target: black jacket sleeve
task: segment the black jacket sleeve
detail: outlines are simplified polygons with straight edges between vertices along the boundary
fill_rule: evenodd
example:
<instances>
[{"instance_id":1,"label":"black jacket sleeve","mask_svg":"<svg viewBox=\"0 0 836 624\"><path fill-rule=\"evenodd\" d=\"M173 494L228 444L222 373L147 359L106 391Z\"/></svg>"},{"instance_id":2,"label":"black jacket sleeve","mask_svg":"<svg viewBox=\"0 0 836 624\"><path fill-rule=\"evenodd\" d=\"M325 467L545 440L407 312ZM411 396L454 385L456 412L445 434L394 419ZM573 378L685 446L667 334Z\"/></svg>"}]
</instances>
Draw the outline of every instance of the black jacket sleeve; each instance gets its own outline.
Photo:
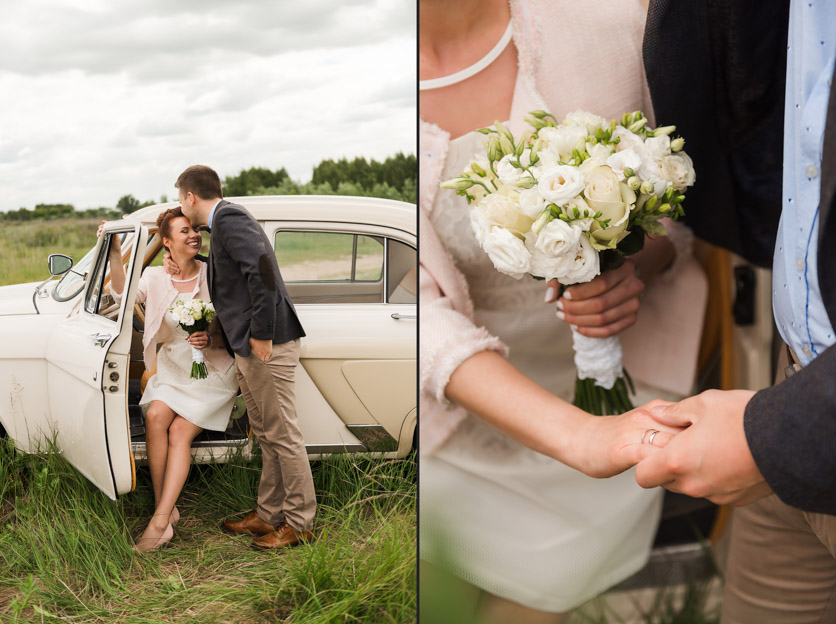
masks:
<instances>
[{"instance_id":1,"label":"black jacket sleeve","mask_svg":"<svg viewBox=\"0 0 836 624\"><path fill-rule=\"evenodd\" d=\"M756 393L747 405L744 417L744 428L749 446L756 463L767 482L782 501L789 505L808 511L836 515L836 345L832 345L803 369L777 385Z\"/></svg>"}]
</instances>

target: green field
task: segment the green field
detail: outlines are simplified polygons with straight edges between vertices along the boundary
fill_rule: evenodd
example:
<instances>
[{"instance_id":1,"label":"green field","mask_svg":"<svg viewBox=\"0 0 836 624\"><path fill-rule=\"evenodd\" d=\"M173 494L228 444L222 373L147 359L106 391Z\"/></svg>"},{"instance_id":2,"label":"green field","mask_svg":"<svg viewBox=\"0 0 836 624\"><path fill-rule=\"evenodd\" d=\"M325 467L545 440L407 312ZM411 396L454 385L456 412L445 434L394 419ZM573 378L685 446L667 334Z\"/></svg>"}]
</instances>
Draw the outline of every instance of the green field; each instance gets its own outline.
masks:
<instances>
[{"instance_id":1,"label":"green field","mask_svg":"<svg viewBox=\"0 0 836 624\"><path fill-rule=\"evenodd\" d=\"M0 227L0 286L4 285L45 280L49 275L47 267L47 256L52 253L60 253L71 256L76 263L96 244L96 231L101 219L62 219L51 221L5 222Z\"/></svg>"},{"instance_id":2,"label":"green field","mask_svg":"<svg viewBox=\"0 0 836 624\"><path fill-rule=\"evenodd\" d=\"M147 469L138 469L138 490L113 504L56 454L26 455L14 451L9 440L0 440L0 623L36 622L215 623L403 623L416 621L416 464L413 459L389 461L341 456L312 463L319 505L315 528L316 542L280 551L258 551L249 546L250 538L225 534L218 527L222 519L253 508L260 467L259 458L222 465L194 466L178 505L182 516L169 546L140 556L130 549L153 511L153 496Z\"/></svg>"}]
</instances>

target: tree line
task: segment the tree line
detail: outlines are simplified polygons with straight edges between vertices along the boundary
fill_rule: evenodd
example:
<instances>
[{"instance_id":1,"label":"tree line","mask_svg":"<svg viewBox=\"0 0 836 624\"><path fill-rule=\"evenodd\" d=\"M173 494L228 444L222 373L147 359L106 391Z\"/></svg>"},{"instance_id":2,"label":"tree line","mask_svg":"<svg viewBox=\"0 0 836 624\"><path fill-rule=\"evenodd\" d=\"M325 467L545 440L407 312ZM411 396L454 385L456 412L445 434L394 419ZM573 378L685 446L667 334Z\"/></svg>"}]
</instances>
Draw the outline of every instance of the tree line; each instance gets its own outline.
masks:
<instances>
[{"instance_id":1,"label":"tree line","mask_svg":"<svg viewBox=\"0 0 836 624\"><path fill-rule=\"evenodd\" d=\"M416 203L417 199L417 160L415 155L399 153L380 162L359 157L353 159L323 160L314 168L311 181L303 183L292 180L284 167L274 171L265 168L255 167L240 171L237 175L224 177L223 184L224 196L287 195L345 195L378 197ZM119 198L114 207L103 207L77 211L72 204L37 204L33 210L24 207L0 213L0 221L16 221L49 220L63 218L89 218L116 219L148 206L169 201L165 195L158 201L141 201L132 195L128 194Z\"/></svg>"}]
</instances>

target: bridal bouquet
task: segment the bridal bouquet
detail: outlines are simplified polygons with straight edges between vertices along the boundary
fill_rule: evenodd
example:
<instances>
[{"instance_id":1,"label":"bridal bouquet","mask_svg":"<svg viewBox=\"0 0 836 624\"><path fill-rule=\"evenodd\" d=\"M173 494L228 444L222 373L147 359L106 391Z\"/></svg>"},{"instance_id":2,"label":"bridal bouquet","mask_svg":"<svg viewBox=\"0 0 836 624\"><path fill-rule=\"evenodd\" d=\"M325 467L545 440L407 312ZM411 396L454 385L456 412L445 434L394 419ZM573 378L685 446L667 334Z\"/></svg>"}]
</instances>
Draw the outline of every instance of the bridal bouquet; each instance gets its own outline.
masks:
<instances>
[{"instance_id":1,"label":"bridal bouquet","mask_svg":"<svg viewBox=\"0 0 836 624\"><path fill-rule=\"evenodd\" d=\"M647 118L640 112L624 114L620 120L610 120L578 109L561 122L545 111L532 111L525 119L533 127L517 139L502 123L478 130L486 136L486 157L472 161L461 175L440 185L467 198L474 234L498 271L519 279L528 274L539 279L557 278L562 287L590 281L601 272L619 267L626 257L643 248L645 234L666 235L666 230L659 220L664 217L676 219L683 215L683 192L694 183L695 175L691 159L683 150L684 138L671 138L675 126L647 128ZM623 368L619 338L589 338L572 330L577 376L575 404L591 413L618 413L632 409L626 387L630 380Z\"/></svg>"},{"instance_id":2,"label":"bridal bouquet","mask_svg":"<svg viewBox=\"0 0 836 624\"><path fill-rule=\"evenodd\" d=\"M169 312L174 321L178 323L180 327L190 335L199 331L207 331L210 323L216 318L216 313L212 303L198 299L193 299L189 301L178 299L173 307L169 308ZM202 350L192 347L192 366L190 378L197 379L204 379L208 376Z\"/></svg>"}]
</instances>

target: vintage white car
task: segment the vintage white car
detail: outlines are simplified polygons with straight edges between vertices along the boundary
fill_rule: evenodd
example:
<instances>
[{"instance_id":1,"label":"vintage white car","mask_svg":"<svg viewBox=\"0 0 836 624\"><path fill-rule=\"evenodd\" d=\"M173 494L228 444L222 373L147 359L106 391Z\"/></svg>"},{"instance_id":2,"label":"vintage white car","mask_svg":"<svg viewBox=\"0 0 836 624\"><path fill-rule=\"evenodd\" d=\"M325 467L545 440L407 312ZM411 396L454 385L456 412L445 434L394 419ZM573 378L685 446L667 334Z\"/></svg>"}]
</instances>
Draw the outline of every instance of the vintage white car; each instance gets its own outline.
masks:
<instances>
[{"instance_id":1,"label":"vintage white car","mask_svg":"<svg viewBox=\"0 0 836 624\"><path fill-rule=\"evenodd\" d=\"M306 333L296 374L297 412L310 458L345 452L375 452L387 457L403 457L411 451L416 437L417 258L416 212L413 204L373 198L328 196L232 197L256 217L274 246L281 271ZM61 454L111 499L134 490L136 462L145 460L145 427L138 401L149 374L142 362L143 307L135 304L137 284L145 267L161 264L165 251L155 225L158 214L176 202L144 208L118 221L107 223L97 244L74 266L68 257L55 254L49 257L50 273L61 280L1 287L0 297L0 435L9 435L18 449L27 453L47 448L52 439ZM195 462L223 461L238 448L247 453L252 443L244 402L239 395L226 433L204 432L192 444ZM110 293L107 250L111 236L120 236L127 280L126 295L119 303Z\"/></svg>"}]
</instances>

